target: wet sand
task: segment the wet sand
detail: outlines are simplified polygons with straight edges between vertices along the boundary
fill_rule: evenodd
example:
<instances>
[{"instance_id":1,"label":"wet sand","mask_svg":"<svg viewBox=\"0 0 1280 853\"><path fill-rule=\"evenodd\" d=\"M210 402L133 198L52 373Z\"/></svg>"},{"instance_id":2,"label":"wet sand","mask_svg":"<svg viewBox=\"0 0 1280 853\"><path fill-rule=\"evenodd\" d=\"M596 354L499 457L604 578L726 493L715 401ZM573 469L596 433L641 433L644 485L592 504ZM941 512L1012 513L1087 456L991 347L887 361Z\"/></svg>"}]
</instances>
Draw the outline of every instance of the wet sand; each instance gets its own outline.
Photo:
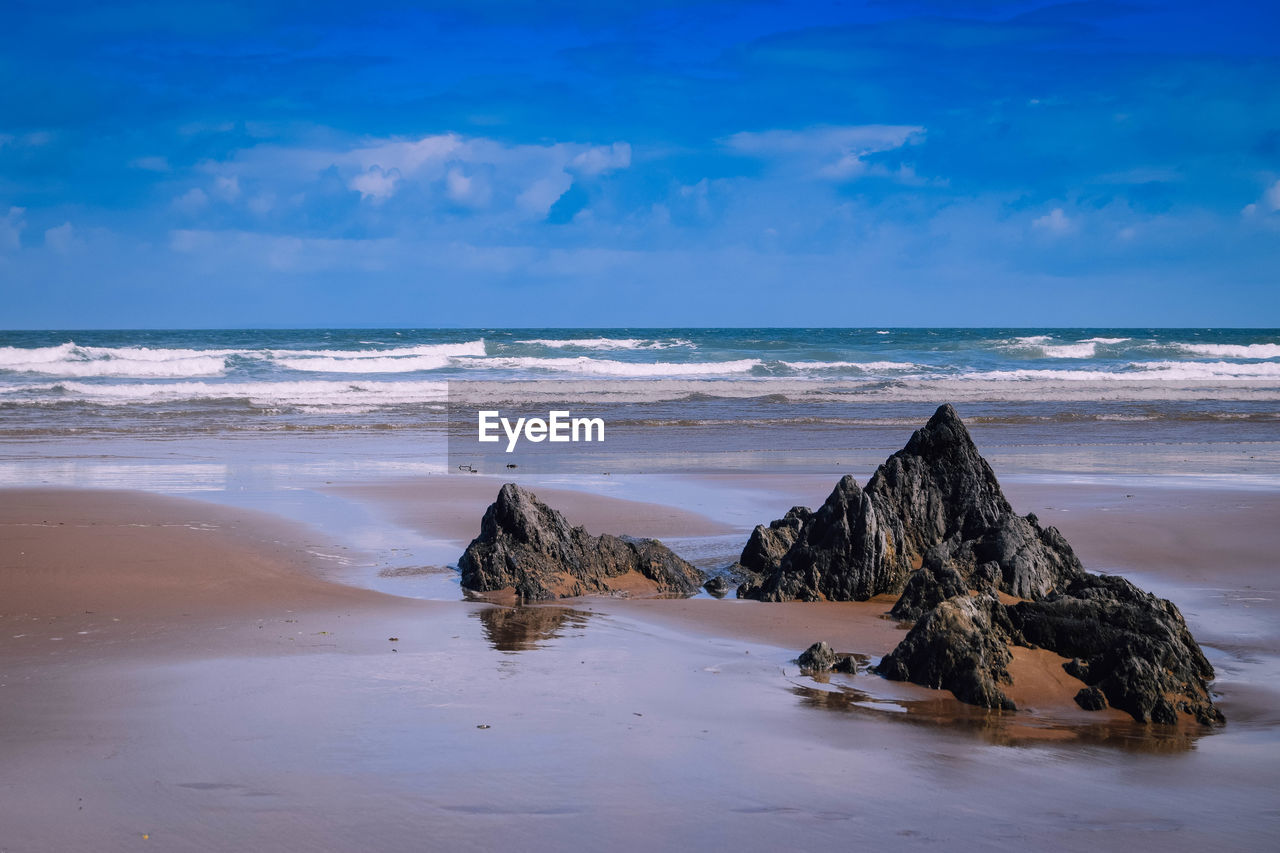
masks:
<instances>
[{"instance_id":1,"label":"wet sand","mask_svg":"<svg viewBox=\"0 0 1280 853\"><path fill-rule=\"evenodd\" d=\"M315 554L333 546L313 531L245 511L133 493L14 490L0 492L0 819L6 850L131 849L201 850L252 847L288 850L715 847L817 849L834 845L968 843L1007 850L1160 845L1170 849L1258 849L1276 838L1280 817L1269 795L1280 781L1276 727L1234 689L1223 696L1228 728L1191 734L1070 716L1054 661L1019 660L1019 699L1038 712L1011 717L964 707L946 694L863 675L819 681L800 675L790 660L816 638L873 657L893 646L903 627L880 616L892 602L775 605L736 601L585 599L529 609L408 600L324 582L312 571ZM1219 553L1218 580L1240 586L1268 578L1264 566L1243 567L1264 555L1272 532L1223 507L1221 516L1233 535L1251 531L1261 543L1214 546L1215 528L1188 535L1202 505L1183 497L1158 512L1134 511L1113 529L1098 497L1034 506L1035 495L1009 487L1015 506L1061 526L1085 558L1155 574L1167 559L1170 583L1198 582L1208 554ZM717 524L669 510L582 498L575 522L598 510L588 526L640 522L638 533L717 531ZM445 496L413 484L396 486L418 496L402 518L423 519ZM461 498L440 524L462 532ZM1172 543L1164 551L1131 544L1145 536ZM1187 614L1218 626L1218 609Z\"/></svg>"},{"instance_id":2,"label":"wet sand","mask_svg":"<svg viewBox=\"0 0 1280 853\"><path fill-rule=\"evenodd\" d=\"M524 483L524 478L514 474L508 478L448 475L396 479L395 481L331 487L328 491L377 504L396 522L427 535L455 541L464 545L479 533L479 520L505 481ZM540 498L563 513L573 524L583 526L594 535L608 533L657 538L705 536L734 532L735 527L694 512L656 503L623 499L581 491L535 485Z\"/></svg>"}]
</instances>

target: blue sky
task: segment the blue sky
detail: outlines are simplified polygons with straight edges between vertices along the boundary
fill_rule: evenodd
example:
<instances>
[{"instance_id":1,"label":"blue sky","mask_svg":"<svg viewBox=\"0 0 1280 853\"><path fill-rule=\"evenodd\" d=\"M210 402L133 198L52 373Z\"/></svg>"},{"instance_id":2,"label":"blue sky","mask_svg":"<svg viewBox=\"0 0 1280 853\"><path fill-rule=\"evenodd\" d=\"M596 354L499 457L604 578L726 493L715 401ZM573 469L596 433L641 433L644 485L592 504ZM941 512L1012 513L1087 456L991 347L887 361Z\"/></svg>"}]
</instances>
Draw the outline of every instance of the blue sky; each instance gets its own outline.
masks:
<instances>
[{"instance_id":1,"label":"blue sky","mask_svg":"<svg viewBox=\"0 0 1280 853\"><path fill-rule=\"evenodd\" d=\"M955 2L579 3L486 0L457 3L8 3L0 33L0 327L860 325L1280 325L1280 12L1264 3Z\"/></svg>"}]
</instances>

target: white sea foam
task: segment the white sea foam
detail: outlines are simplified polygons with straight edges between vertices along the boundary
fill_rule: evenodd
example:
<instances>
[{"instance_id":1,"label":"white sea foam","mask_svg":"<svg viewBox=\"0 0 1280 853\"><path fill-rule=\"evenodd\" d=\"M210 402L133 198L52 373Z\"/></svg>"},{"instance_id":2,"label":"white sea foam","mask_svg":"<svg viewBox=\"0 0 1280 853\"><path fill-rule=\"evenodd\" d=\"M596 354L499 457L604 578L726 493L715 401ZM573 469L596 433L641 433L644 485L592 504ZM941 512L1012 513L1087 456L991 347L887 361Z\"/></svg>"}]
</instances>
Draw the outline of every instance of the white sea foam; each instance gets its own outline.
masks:
<instances>
[{"instance_id":1,"label":"white sea foam","mask_svg":"<svg viewBox=\"0 0 1280 853\"><path fill-rule=\"evenodd\" d=\"M1280 343L1262 343L1243 345L1212 344L1176 343L1172 345L1187 354L1221 358L1260 359L1280 358Z\"/></svg>"},{"instance_id":2,"label":"white sea foam","mask_svg":"<svg viewBox=\"0 0 1280 853\"><path fill-rule=\"evenodd\" d=\"M1210 362L1159 361L1151 362L1130 363L1130 367L1171 380L1207 380L1276 379L1280 378L1280 362L1266 362L1242 363L1217 361Z\"/></svg>"},{"instance_id":3,"label":"white sea foam","mask_svg":"<svg viewBox=\"0 0 1280 853\"><path fill-rule=\"evenodd\" d=\"M264 352L273 359L290 358L323 358L349 360L392 358L404 358L420 356L453 357L484 356L486 352L484 339L474 341L457 343L434 344L384 349L350 350L336 350L332 349L312 350L277 349L264 351L244 350L239 352L248 355L260 355Z\"/></svg>"},{"instance_id":4,"label":"white sea foam","mask_svg":"<svg viewBox=\"0 0 1280 853\"><path fill-rule=\"evenodd\" d=\"M451 356L425 356L340 358L330 357L292 358L276 358L275 363L293 370L313 372L344 373L397 373L427 371L449 366L453 361Z\"/></svg>"},{"instance_id":5,"label":"white sea foam","mask_svg":"<svg viewBox=\"0 0 1280 853\"><path fill-rule=\"evenodd\" d=\"M893 371L907 371L920 369L920 365L908 362L881 361L855 362L840 361L832 362L823 362L819 361L805 362L782 361L781 364L792 370L805 371L844 370L854 369L864 372Z\"/></svg>"},{"instance_id":6,"label":"white sea foam","mask_svg":"<svg viewBox=\"0 0 1280 853\"><path fill-rule=\"evenodd\" d=\"M221 375L226 370L226 356L234 352L226 350L157 349L138 347L113 348L82 346L68 342L57 346L28 348L16 347L0 347L0 371L74 377L132 377L174 378Z\"/></svg>"},{"instance_id":7,"label":"white sea foam","mask_svg":"<svg viewBox=\"0 0 1280 853\"><path fill-rule=\"evenodd\" d=\"M616 377L714 376L746 373L762 364L760 359L746 359L718 362L686 363L637 363L603 359L595 359L583 356L575 358L497 357L479 359L468 359L464 366L469 368L515 370L541 370Z\"/></svg>"},{"instance_id":8,"label":"white sea foam","mask_svg":"<svg viewBox=\"0 0 1280 853\"><path fill-rule=\"evenodd\" d=\"M532 339L515 341L519 344L540 346L550 348L569 348L611 350L652 349L665 349L677 347L694 347L693 342L685 339L674 339L664 340L628 338L624 339L604 338L581 338L579 339Z\"/></svg>"},{"instance_id":9,"label":"white sea foam","mask_svg":"<svg viewBox=\"0 0 1280 853\"><path fill-rule=\"evenodd\" d=\"M1118 344L1131 340L1127 338L1094 337L1070 343L1053 344L1051 336L1040 335L1014 338L1012 343L1003 345L1002 349L1015 351L1029 351L1044 358L1083 359L1097 357L1098 347Z\"/></svg>"},{"instance_id":10,"label":"white sea foam","mask_svg":"<svg viewBox=\"0 0 1280 853\"><path fill-rule=\"evenodd\" d=\"M437 381L384 381L348 382L333 380L286 382L191 382L88 384L73 381L34 385L0 387L0 399L11 400L16 398L44 402L79 401L105 405L121 405L220 400L246 400L257 407L313 407L348 406L375 407L447 401L448 383Z\"/></svg>"},{"instance_id":11,"label":"white sea foam","mask_svg":"<svg viewBox=\"0 0 1280 853\"><path fill-rule=\"evenodd\" d=\"M1243 364L1228 362L1195 362L1160 361L1156 362L1129 362L1123 370L1078 370L1024 369L978 372L962 375L957 381L977 381L990 380L1002 381L1101 382L1121 381L1134 382L1210 381L1215 380L1231 381L1255 379L1280 379L1280 363L1265 363Z\"/></svg>"}]
</instances>

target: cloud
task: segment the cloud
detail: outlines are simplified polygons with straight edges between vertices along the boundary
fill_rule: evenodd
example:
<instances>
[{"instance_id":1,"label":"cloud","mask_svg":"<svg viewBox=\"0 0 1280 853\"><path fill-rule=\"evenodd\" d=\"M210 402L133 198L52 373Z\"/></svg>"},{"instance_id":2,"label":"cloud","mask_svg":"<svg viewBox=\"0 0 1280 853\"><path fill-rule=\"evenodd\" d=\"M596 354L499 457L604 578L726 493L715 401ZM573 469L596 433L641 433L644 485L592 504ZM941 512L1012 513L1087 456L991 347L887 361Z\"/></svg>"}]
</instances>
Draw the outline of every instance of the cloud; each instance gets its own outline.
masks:
<instances>
[{"instance_id":1,"label":"cloud","mask_svg":"<svg viewBox=\"0 0 1280 853\"><path fill-rule=\"evenodd\" d=\"M315 192L326 182L335 181L376 206L396 197L402 214L411 211L423 216L456 214L458 207L488 211L488 215L528 220L546 218L555 202L577 181L593 181L606 174L627 169L632 165L633 147L623 140L602 145L565 142L542 144L511 143L485 137L445 133L412 138L363 138L347 146L313 147L260 144L237 150L224 160L203 162L199 169L218 176L235 175L249 186L284 197L304 192L323 198L326 192ZM330 196L333 211L339 208L337 200Z\"/></svg>"},{"instance_id":2,"label":"cloud","mask_svg":"<svg viewBox=\"0 0 1280 853\"><path fill-rule=\"evenodd\" d=\"M220 176L216 178L212 189L213 195L221 200L229 203L234 201L240 196L241 192L238 177L233 176Z\"/></svg>"},{"instance_id":3,"label":"cloud","mask_svg":"<svg viewBox=\"0 0 1280 853\"><path fill-rule=\"evenodd\" d=\"M576 155L570 163L570 167L580 175L593 176L618 169L628 168L631 163L631 146L625 142L617 142L609 146L593 147Z\"/></svg>"},{"instance_id":4,"label":"cloud","mask_svg":"<svg viewBox=\"0 0 1280 853\"><path fill-rule=\"evenodd\" d=\"M351 178L348 183L349 188L360 193L361 198L379 202L391 197L394 193L397 185L401 179L401 172L397 169L385 170L377 165L370 165L367 171L359 173Z\"/></svg>"},{"instance_id":5,"label":"cloud","mask_svg":"<svg viewBox=\"0 0 1280 853\"><path fill-rule=\"evenodd\" d=\"M193 215L206 207L208 203L208 195L201 189L197 187L189 190L173 200L172 205L178 211L189 215Z\"/></svg>"},{"instance_id":6,"label":"cloud","mask_svg":"<svg viewBox=\"0 0 1280 853\"><path fill-rule=\"evenodd\" d=\"M491 190L488 182L481 174L466 174L461 167L453 167L445 175L446 193L451 200L460 205L475 208L487 207L491 197Z\"/></svg>"},{"instance_id":7,"label":"cloud","mask_svg":"<svg viewBox=\"0 0 1280 853\"><path fill-rule=\"evenodd\" d=\"M725 146L740 153L772 161L787 169L797 171L809 177L842 181L865 175L891 176L895 174L882 165L866 161L869 155L890 151L923 141L925 130L922 126L891 125L857 125L859 126L819 127L801 131L775 130L736 133L721 141ZM897 171L915 181L914 171Z\"/></svg>"},{"instance_id":8,"label":"cloud","mask_svg":"<svg viewBox=\"0 0 1280 853\"><path fill-rule=\"evenodd\" d=\"M1065 214L1061 207L1052 209L1049 213L1032 220L1032 227L1050 234L1059 235L1067 233L1074 229L1074 223Z\"/></svg>"},{"instance_id":9,"label":"cloud","mask_svg":"<svg viewBox=\"0 0 1280 853\"><path fill-rule=\"evenodd\" d=\"M3 218L0 218L0 250L18 250L21 245L20 239L21 233L27 225L24 218L25 208L12 206Z\"/></svg>"},{"instance_id":10,"label":"cloud","mask_svg":"<svg viewBox=\"0 0 1280 853\"><path fill-rule=\"evenodd\" d=\"M1254 217L1260 214L1270 214L1280 210L1280 180L1277 180L1266 189L1258 200L1245 206L1241 212L1245 217Z\"/></svg>"},{"instance_id":11,"label":"cloud","mask_svg":"<svg viewBox=\"0 0 1280 853\"><path fill-rule=\"evenodd\" d=\"M79 243L75 230L69 221L61 225L47 229L44 234L46 246L59 254L67 254L77 247Z\"/></svg>"}]
</instances>

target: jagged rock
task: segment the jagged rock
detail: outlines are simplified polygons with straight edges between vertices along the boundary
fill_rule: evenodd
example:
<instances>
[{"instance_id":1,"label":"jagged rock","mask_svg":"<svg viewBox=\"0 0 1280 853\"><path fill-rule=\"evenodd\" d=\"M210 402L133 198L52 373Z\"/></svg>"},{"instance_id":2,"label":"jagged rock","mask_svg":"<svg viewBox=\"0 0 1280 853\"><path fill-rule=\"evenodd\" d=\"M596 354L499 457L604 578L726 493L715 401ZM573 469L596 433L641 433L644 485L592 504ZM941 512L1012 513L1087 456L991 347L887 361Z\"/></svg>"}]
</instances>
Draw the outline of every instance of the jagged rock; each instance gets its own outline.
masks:
<instances>
[{"instance_id":1,"label":"jagged rock","mask_svg":"<svg viewBox=\"0 0 1280 853\"><path fill-rule=\"evenodd\" d=\"M1107 706L1105 696L1101 690L1094 686L1082 688L1075 696L1074 700L1079 706L1085 710L1093 711L1104 710Z\"/></svg>"},{"instance_id":2,"label":"jagged rock","mask_svg":"<svg viewBox=\"0 0 1280 853\"><path fill-rule=\"evenodd\" d=\"M837 485L825 503L804 522L798 536L775 570L748 579L738 590L739 597L769 601L802 600L865 600L880 592L900 585L905 573L897 563L885 557L886 540L880 534L878 518L867 496L847 474Z\"/></svg>"},{"instance_id":3,"label":"jagged rock","mask_svg":"<svg viewBox=\"0 0 1280 853\"><path fill-rule=\"evenodd\" d=\"M834 652L825 641L819 641L809 647L796 660L802 671L809 674L816 674L833 671L849 674L856 674L858 665L857 659L854 654Z\"/></svg>"},{"instance_id":4,"label":"jagged rock","mask_svg":"<svg viewBox=\"0 0 1280 853\"><path fill-rule=\"evenodd\" d=\"M849 674L856 674L858 667L858 661L854 654L846 653L837 653L837 658L832 667L833 671Z\"/></svg>"},{"instance_id":5,"label":"jagged rock","mask_svg":"<svg viewBox=\"0 0 1280 853\"><path fill-rule=\"evenodd\" d=\"M961 700L986 707L1011 707L995 685L1008 682L1009 644L1046 649L1071 659L1063 669L1087 685L1074 698L1081 707L1091 711L1114 706L1142 722L1177 723L1180 710L1206 725L1224 721L1206 687L1214 673L1174 604L1142 591L1123 578L1086 574L1041 601L1022 601L1004 606L992 594L969 599L967 595L947 599L923 617L894 650L883 659L877 671L889 678L949 689Z\"/></svg>"},{"instance_id":6,"label":"jagged rock","mask_svg":"<svg viewBox=\"0 0 1280 853\"><path fill-rule=\"evenodd\" d=\"M836 662L836 655L829 645L824 641L820 641L813 644L801 654L796 661L803 672L818 673L830 671Z\"/></svg>"},{"instance_id":7,"label":"jagged rock","mask_svg":"<svg viewBox=\"0 0 1280 853\"><path fill-rule=\"evenodd\" d=\"M797 506L792 508L780 519L774 520L767 525L756 525L734 568L745 576L756 575L772 570L781 560L794 543L804 524L813 514L808 507Z\"/></svg>"},{"instance_id":8,"label":"jagged rock","mask_svg":"<svg viewBox=\"0 0 1280 853\"><path fill-rule=\"evenodd\" d=\"M708 593L717 598L724 598L729 590L729 581L722 575L718 575L711 578L704 583L703 587Z\"/></svg>"},{"instance_id":9,"label":"jagged rock","mask_svg":"<svg viewBox=\"0 0 1280 853\"><path fill-rule=\"evenodd\" d=\"M582 527L572 527L562 515L513 483L503 485L495 502L485 511L480 534L469 545L459 561L463 588L479 591L493 591L512 588L520 599L530 601L612 591L611 581L634 571L655 582L658 592L693 595L703 580L697 569L656 540L604 535L594 538Z\"/></svg>"},{"instance_id":10,"label":"jagged rock","mask_svg":"<svg viewBox=\"0 0 1280 853\"><path fill-rule=\"evenodd\" d=\"M899 620L913 622L917 621L943 601L950 598L967 594L968 588L963 577L952 568L930 560L931 564L911 574L908 578L902 594L890 612L891 616Z\"/></svg>"},{"instance_id":11,"label":"jagged rock","mask_svg":"<svg viewBox=\"0 0 1280 853\"><path fill-rule=\"evenodd\" d=\"M758 526L742 556L751 560L755 574L739 587L738 597L766 600L865 600L879 593L900 593L908 577L933 552L959 572L971 588L983 588L997 576L1000 589L1016 596L1038 599L1078 577L1084 570L1063 537L1053 528L1041 528L1035 516L1015 516L988 463L981 456L953 407L943 404L905 446L883 463L863 489L848 475L839 482L823 506L806 518L797 514L784 528L785 518L765 528ZM797 520L800 525L784 555L776 556L785 538L780 536L764 541L776 524L790 536Z\"/></svg>"},{"instance_id":12,"label":"jagged rock","mask_svg":"<svg viewBox=\"0 0 1280 853\"><path fill-rule=\"evenodd\" d=\"M1063 668L1101 692L1110 706L1123 710L1142 722L1174 723L1182 710L1204 724L1223 722L1223 716L1213 704L1207 686L1215 672L1190 633L1176 605L1141 590L1122 577L1085 574L1062 591L1038 602L1020 602L1006 607L1016 643L1043 647L1073 659Z\"/></svg>"},{"instance_id":13,"label":"jagged rock","mask_svg":"<svg viewBox=\"0 0 1280 853\"><path fill-rule=\"evenodd\" d=\"M1013 683L1007 668L1012 659L1006 640L1010 628L1004 608L992 594L974 597L965 594L944 600L922 618L892 652L884 657L875 670L890 680L911 681L924 686L949 690L961 701L985 707L1016 710L1016 706L999 687Z\"/></svg>"}]
</instances>

